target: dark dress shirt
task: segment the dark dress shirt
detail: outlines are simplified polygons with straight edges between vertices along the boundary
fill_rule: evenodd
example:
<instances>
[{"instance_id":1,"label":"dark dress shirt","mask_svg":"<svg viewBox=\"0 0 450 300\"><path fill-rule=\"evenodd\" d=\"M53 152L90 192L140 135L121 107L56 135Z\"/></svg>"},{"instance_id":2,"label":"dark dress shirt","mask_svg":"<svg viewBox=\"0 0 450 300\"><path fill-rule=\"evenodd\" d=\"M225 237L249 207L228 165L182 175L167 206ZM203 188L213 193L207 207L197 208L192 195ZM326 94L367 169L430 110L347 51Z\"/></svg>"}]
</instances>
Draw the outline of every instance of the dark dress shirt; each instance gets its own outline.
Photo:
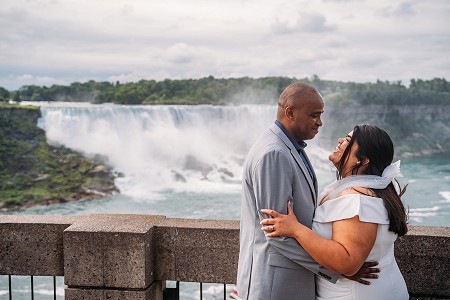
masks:
<instances>
[{"instance_id":1,"label":"dark dress shirt","mask_svg":"<svg viewBox=\"0 0 450 300\"><path fill-rule=\"evenodd\" d=\"M282 130L292 143L299 154L303 162L306 167L311 178L314 179L314 175L312 171L312 168L308 162L306 158L306 153L304 152L304 148L308 145L303 141L295 141L293 137L292 136L282 124L277 120L275 120L275 124Z\"/></svg>"}]
</instances>

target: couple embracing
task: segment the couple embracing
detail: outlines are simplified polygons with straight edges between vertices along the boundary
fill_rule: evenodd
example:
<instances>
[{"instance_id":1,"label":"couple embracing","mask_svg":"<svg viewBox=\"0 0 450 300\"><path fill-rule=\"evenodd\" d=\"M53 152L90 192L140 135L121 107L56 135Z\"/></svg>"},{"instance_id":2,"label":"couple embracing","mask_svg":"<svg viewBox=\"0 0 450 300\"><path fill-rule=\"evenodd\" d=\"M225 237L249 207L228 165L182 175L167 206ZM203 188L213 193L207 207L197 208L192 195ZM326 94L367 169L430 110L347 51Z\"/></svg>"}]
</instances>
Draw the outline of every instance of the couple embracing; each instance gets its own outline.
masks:
<instances>
[{"instance_id":1,"label":"couple embracing","mask_svg":"<svg viewBox=\"0 0 450 300\"><path fill-rule=\"evenodd\" d=\"M409 298L406 285L394 258L394 240L407 232L407 216L400 197L404 191L395 186L395 177L401 177L399 162L393 164L394 149L392 141L385 131L375 126L365 125L356 126L345 138L339 138L337 147L328 158L337 167L337 180L331 184L319 195L316 176L304 149L306 145L304 141L314 138L322 124L321 118L324 108L323 99L315 89L302 83L293 83L286 88L279 97L276 122L259 137L250 150L244 165L240 231L240 251L237 282L238 298L250 300L287 300L291 299L306 300L320 299L359 300L365 299L404 300Z\"/></svg>"}]
</instances>

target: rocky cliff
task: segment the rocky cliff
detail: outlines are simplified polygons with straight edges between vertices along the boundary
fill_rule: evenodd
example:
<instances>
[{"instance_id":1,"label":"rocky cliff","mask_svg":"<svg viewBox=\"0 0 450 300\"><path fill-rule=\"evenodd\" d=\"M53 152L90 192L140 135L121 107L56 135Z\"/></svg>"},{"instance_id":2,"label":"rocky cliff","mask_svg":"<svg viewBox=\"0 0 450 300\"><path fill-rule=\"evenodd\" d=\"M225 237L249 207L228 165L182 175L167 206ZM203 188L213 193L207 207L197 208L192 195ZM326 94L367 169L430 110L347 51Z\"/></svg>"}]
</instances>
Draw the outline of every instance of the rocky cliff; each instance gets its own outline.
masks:
<instances>
[{"instance_id":1,"label":"rocky cliff","mask_svg":"<svg viewBox=\"0 0 450 300\"><path fill-rule=\"evenodd\" d=\"M363 106L357 103L340 104L331 102L325 102L324 125L321 134L322 144L327 147L332 146L336 144L337 138L344 135L353 129L354 125L361 124L367 124L376 125L387 131L391 137L394 143L397 156L399 158L428 155L438 153L450 152L450 105L367 105Z\"/></svg>"},{"instance_id":2,"label":"rocky cliff","mask_svg":"<svg viewBox=\"0 0 450 300\"><path fill-rule=\"evenodd\" d=\"M114 175L108 166L104 165L100 161L88 160L80 154L65 148L53 147L47 144L44 131L37 126L37 120L40 116L40 108L22 106L0 105L0 211L13 210L38 205L71 201L86 198L99 198L117 192L114 182Z\"/></svg>"}]
</instances>

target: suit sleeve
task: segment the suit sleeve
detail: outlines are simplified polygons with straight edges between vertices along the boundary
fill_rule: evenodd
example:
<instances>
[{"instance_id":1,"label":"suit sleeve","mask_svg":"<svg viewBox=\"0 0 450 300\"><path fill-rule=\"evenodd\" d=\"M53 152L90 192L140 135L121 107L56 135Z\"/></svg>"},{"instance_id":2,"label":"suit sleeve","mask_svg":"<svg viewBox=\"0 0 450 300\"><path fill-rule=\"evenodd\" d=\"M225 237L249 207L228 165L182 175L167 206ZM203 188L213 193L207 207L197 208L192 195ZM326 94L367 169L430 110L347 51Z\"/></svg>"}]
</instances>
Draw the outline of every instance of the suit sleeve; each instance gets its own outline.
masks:
<instances>
[{"instance_id":1,"label":"suit sleeve","mask_svg":"<svg viewBox=\"0 0 450 300\"><path fill-rule=\"evenodd\" d=\"M283 152L274 150L267 153L258 161L253 171L254 175L253 187L256 198L256 205L260 220L267 218L267 216L259 211L264 208L272 209L282 213L286 213L288 199L292 198L292 189L294 177L294 171L289 158ZM304 267L316 274L332 282L336 281L339 275L325 268L312 259L310 255L305 251L295 239L287 237L273 237L267 239L270 245L274 247L280 254L288 258L295 263Z\"/></svg>"}]
</instances>

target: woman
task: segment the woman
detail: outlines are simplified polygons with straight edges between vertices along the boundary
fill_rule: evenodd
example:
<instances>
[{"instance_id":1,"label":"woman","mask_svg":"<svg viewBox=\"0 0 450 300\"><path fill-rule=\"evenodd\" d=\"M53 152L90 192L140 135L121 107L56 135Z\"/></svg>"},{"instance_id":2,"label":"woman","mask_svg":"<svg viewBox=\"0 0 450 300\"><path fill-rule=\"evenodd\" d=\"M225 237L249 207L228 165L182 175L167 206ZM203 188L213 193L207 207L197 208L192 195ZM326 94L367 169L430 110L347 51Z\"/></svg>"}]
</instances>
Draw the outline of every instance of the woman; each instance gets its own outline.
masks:
<instances>
[{"instance_id":1,"label":"woman","mask_svg":"<svg viewBox=\"0 0 450 300\"><path fill-rule=\"evenodd\" d=\"M399 270L394 257L394 242L398 236L403 236L407 231L407 216L400 197L404 193L405 187L398 194L393 183L394 177L401 177L399 162L392 164L394 152L393 144L388 134L376 126L358 125L344 138L339 138L337 147L328 158L337 167L337 180L324 189L319 199L319 205L316 209L312 230L298 222L289 204L287 216L272 210L260 210L274 218L261 220L262 230L269 232L267 237L286 236L295 238L302 246L318 263L331 270L344 275L334 284L316 276L316 299L366 299L394 299L409 299L405 282ZM345 278L356 273L365 261L379 261L380 276L369 285L363 285Z\"/></svg>"}]
</instances>

